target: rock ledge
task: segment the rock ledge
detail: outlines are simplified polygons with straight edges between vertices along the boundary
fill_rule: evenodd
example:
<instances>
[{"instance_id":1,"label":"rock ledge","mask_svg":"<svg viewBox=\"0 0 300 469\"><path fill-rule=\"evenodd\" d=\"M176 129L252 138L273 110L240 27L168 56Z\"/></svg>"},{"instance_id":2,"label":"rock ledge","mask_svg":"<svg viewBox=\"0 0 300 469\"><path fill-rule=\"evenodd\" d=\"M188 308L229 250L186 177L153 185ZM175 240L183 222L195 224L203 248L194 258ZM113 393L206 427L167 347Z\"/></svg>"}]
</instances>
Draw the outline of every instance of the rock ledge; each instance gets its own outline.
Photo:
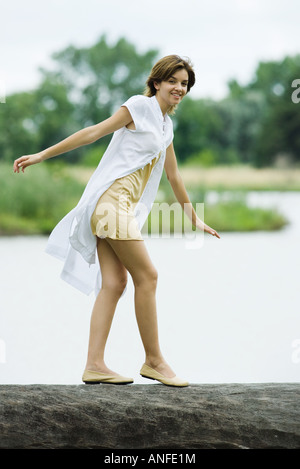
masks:
<instances>
[{"instance_id":1,"label":"rock ledge","mask_svg":"<svg viewBox=\"0 0 300 469\"><path fill-rule=\"evenodd\" d=\"M117 386L111 385L0 385L0 449L72 449L211 449L232 448L241 449L300 448L300 383L264 383L262 384L197 384L184 388L173 388L158 384Z\"/></svg>"}]
</instances>

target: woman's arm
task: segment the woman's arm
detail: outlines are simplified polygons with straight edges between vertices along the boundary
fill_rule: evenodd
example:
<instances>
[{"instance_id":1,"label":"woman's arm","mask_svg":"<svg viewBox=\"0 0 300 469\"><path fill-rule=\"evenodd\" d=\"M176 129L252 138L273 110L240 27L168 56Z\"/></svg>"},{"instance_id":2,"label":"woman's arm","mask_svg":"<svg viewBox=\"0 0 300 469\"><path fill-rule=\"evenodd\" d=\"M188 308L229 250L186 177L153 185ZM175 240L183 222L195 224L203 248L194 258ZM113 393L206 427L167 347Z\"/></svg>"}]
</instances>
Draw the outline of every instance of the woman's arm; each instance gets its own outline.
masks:
<instances>
[{"instance_id":1,"label":"woman's arm","mask_svg":"<svg viewBox=\"0 0 300 469\"><path fill-rule=\"evenodd\" d=\"M38 153L30 155L22 156L14 161L14 172L19 172L20 168L24 173L24 169L29 166L75 149L81 146L90 144L103 137L129 124L132 120L131 115L126 107L121 107L117 112L107 119L95 125L87 127L75 133L58 143Z\"/></svg>"},{"instance_id":2,"label":"woman's arm","mask_svg":"<svg viewBox=\"0 0 300 469\"><path fill-rule=\"evenodd\" d=\"M193 225L203 231L207 232L216 237L220 239L220 237L218 233L203 222L197 215L193 207L188 195L183 181L178 168L176 157L174 150L173 143L167 149L165 163L164 167L166 172L166 174L176 198L182 207L184 211L188 216L192 222Z\"/></svg>"}]
</instances>

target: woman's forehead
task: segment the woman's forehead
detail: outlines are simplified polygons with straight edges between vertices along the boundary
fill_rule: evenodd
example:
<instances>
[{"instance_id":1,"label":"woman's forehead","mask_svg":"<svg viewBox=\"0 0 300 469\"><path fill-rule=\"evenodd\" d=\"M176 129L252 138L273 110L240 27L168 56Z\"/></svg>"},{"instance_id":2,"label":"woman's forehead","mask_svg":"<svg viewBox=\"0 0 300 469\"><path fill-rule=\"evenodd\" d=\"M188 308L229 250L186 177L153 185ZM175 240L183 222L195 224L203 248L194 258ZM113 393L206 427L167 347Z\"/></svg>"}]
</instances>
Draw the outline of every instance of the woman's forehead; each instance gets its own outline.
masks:
<instances>
[{"instance_id":1,"label":"woman's forehead","mask_svg":"<svg viewBox=\"0 0 300 469\"><path fill-rule=\"evenodd\" d=\"M188 77L188 73L186 69L180 69L171 74L170 78L173 77L179 80L188 80L189 76Z\"/></svg>"}]
</instances>

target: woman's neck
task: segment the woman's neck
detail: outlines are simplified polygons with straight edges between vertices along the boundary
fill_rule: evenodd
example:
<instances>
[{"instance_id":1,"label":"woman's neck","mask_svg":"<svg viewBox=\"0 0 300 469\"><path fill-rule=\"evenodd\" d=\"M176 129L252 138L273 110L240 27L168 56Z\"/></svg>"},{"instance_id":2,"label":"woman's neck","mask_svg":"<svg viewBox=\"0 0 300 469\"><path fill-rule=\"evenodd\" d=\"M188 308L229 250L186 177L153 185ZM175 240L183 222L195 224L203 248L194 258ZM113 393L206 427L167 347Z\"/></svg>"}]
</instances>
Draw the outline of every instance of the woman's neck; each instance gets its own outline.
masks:
<instances>
[{"instance_id":1,"label":"woman's neck","mask_svg":"<svg viewBox=\"0 0 300 469\"><path fill-rule=\"evenodd\" d=\"M164 118L170 107L164 100L162 100L158 94L159 93L156 93L155 98L156 98Z\"/></svg>"}]
</instances>

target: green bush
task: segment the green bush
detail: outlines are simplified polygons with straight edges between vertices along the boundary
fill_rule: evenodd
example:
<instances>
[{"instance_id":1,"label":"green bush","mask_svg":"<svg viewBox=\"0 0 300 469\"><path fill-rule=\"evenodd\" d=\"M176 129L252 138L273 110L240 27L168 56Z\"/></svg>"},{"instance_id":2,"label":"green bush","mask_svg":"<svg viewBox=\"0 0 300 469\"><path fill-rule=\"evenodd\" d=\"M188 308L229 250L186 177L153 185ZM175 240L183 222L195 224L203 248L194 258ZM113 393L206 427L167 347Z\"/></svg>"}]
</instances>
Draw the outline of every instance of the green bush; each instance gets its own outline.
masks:
<instances>
[{"instance_id":1,"label":"green bush","mask_svg":"<svg viewBox=\"0 0 300 469\"><path fill-rule=\"evenodd\" d=\"M185 166L189 166L198 165L202 167L210 167L214 166L217 162L217 154L212 149L208 148L204 149L199 152L194 154L186 160L185 165Z\"/></svg>"},{"instance_id":2,"label":"green bush","mask_svg":"<svg viewBox=\"0 0 300 469\"><path fill-rule=\"evenodd\" d=\"M269 210L255 207L251 208L246 205L243 201L235 200L230 201L225 201L210 205L205 205L205 223L213 227L218 231L222 232L229 231L238 231L242 232L257 231L268 231L280 229L287 224L287 220L280 214L273 210Z\"/></svg>"},{"instance_id":3,"label":"green bush","mask_svg":"<svg viewBox=\"0 0 300 469\"><path fill-rule=\"evenodd\" d=\"M63 166L55 164L51 165L43 164L27 168L24 173L14 174L12 166L3 164L0 167L0 233L7 234L19 232L28 233L49 233L61 218L76 205L83 191L83 186L78 182L64 175Z\"/></svg>"}]
</instances>

